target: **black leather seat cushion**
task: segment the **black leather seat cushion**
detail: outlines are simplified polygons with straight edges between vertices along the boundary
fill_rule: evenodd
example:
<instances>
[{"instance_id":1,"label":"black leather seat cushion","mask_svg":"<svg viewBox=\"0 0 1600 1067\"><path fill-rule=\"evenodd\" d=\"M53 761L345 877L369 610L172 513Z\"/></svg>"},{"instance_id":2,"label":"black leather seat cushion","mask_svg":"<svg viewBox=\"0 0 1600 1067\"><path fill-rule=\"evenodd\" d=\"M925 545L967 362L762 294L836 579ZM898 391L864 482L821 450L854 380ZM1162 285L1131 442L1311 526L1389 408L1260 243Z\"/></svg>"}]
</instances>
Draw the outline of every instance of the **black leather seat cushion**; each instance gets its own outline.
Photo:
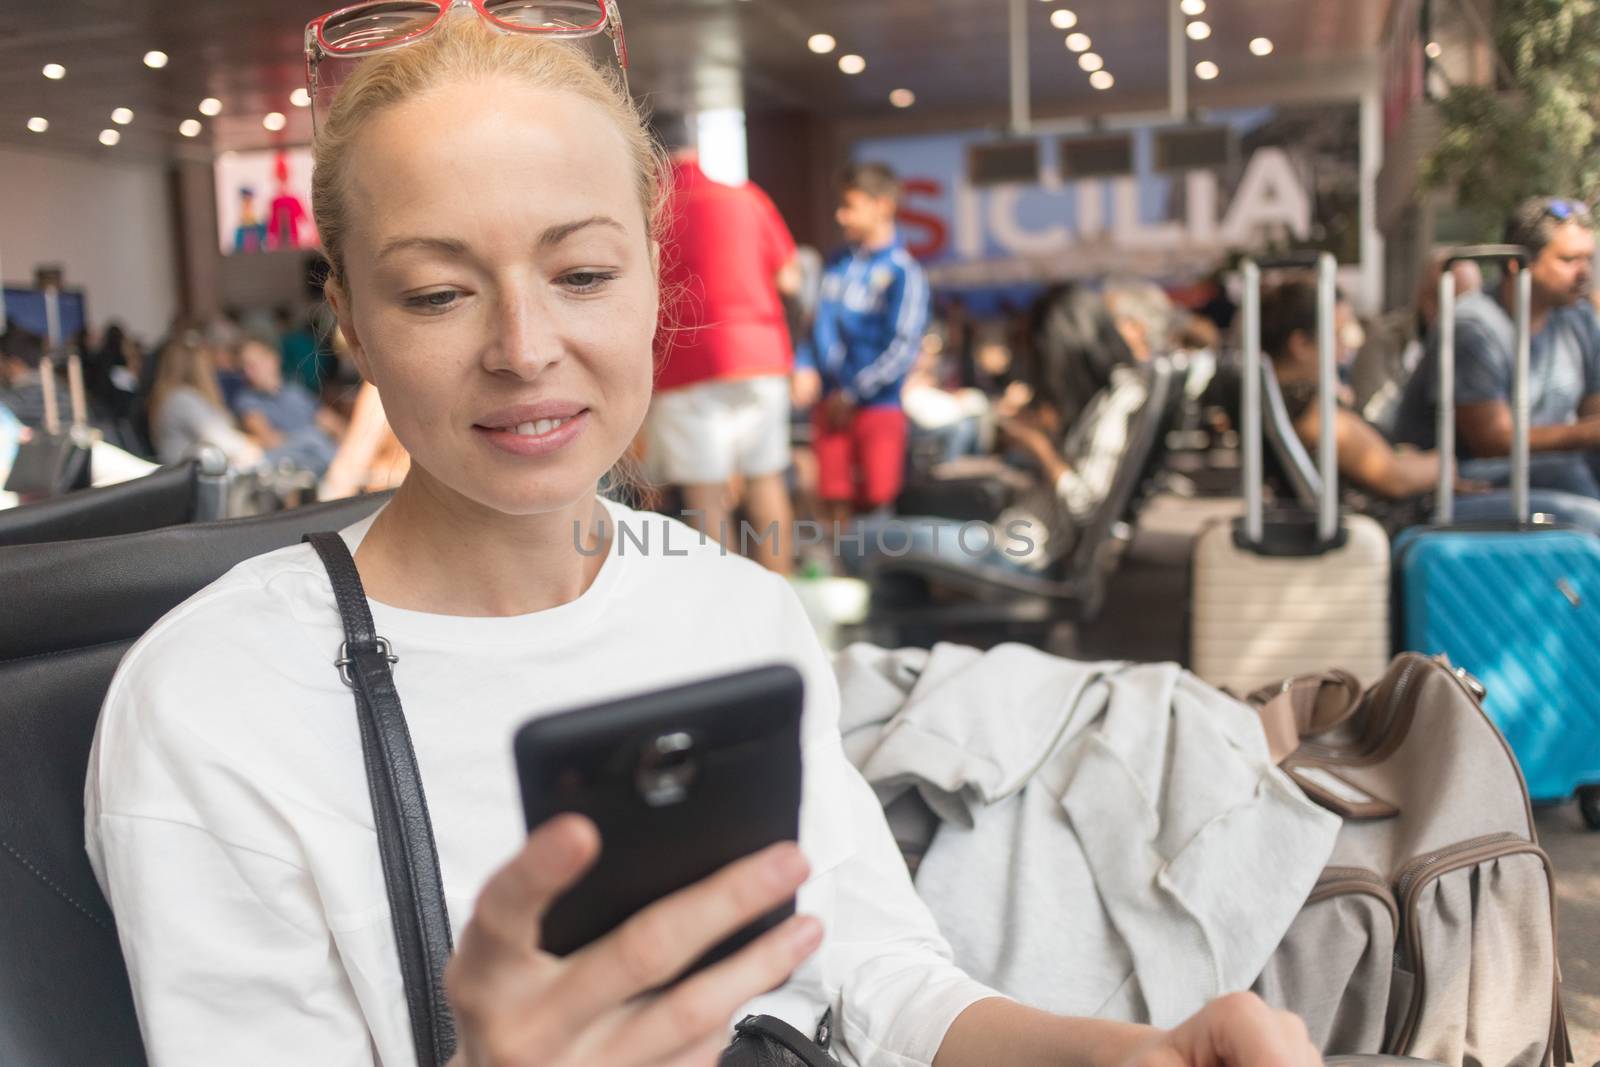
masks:
<instances>
[{"instance_id":1,"label":"black leather seat cushion","mask_svg":"<svg viewBox=\"0 0 1600 1067\"><path fill-rule=\"evenodd\" d=\"M145 1060L111 913L101 895L84 851L82 799L88 752L105 691L125 650L166 612L246 558L299 541L304 532L342 528L369 514L387 497L360 498L241 520L187 525L116 537L0 548L0 739L0 962L0 1064L33 1067L136 1067Z\"/></svg>"},{"instance_id":2,"label":"black leather seat cushion","mask_svg":"<svg viewBox=\"0 0 1600 1067\"><path fill-rule=\"evenodd\" d=\"M191 462L160 468L147 475L119 484L77 491L34 503L0 511L0 546L113 536L187 523L194 518L198 472L197 465Z\"/></svg>"}]
</instances>

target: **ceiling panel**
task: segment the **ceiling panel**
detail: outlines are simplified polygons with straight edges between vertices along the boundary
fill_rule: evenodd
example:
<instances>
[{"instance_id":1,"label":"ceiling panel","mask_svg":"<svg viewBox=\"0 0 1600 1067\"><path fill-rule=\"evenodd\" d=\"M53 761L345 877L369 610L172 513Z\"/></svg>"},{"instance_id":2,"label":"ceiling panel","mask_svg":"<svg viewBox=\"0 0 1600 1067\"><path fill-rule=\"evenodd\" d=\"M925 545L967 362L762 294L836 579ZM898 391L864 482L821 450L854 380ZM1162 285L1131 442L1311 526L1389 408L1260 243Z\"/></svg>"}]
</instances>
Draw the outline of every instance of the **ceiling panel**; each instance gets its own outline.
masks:
<instances>
[{"instance_id":1,"label":"ceiling panel","mask_svg":"<svg viewBox=\"0 0 1600 1067\"><path fill-rule=\"evenodd\" d=\"M0 142L108 155L195 153L309 139L309 118L289 105L288 94L302 83L301 34L305 21L326 9L326 0L10 0L0 5ZM752 110L799 110L842 119L892 115L888 93L906 87L917 95L916 114L1005 111L1009 88L1009 0L621 0L635 63L633 87L673 107L742 104ZM1028 0L1025 6L1035 112L1113 111L1166 92L1168 0ZM1206 42L1190 43L1190 62L1210 58L1223 70L1217 85L1268 88L1300 73L1373 52L1389 0L1211 0L1204 16L1215 32ZM1052 10L1070 6L1118 82L1109 92L1095 92L1049 19ZM224 101L225 111L194 143L177 136L177 124L208 94ZM115 107L132 107L136 117L116 149L102 149L94 141ZM834 56L813 55L804 42L817 31L835 35L840 45ZM842 75L835 62L844 51L861 54L868 64L860 76ZM286 113L291 124L277 137L263 130L259 120L269 109ZM1273 39L1277 51L1265 60L1249 55L1247 41L1258 34ZM145 69L140 57L157 47L171 56L164 70ZM28 133L24 123L33 115L48 117L52 128L42 136ZM46 61L65 64L67 78L49 82L39 71Z\"/></svg>"}]
</instances>

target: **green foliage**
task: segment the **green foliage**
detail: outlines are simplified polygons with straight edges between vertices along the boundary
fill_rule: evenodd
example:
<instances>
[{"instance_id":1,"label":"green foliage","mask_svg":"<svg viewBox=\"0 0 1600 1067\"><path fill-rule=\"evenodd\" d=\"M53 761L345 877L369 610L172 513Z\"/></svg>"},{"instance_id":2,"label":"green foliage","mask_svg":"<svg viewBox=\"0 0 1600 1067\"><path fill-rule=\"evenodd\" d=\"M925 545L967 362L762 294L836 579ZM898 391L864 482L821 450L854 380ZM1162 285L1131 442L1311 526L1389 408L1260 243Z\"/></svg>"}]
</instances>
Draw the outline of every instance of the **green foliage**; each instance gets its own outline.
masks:
<instances>
[{"instance_id":1,"label":"green foliage","mask_svg":"<svg viewBox=\"0 0 1600 1067\"><path fill-rule=\"evenodd\" d=\"M1600 106L1600 0L1501 0L1495 21L1496 45L1514 80L1497 91L1481 86L1457 86L1439 104L1445 130L1424 168L1424 182L1431 187L1456 187L1458 205L1485 239L1498 239L1503 220L1518 201L1537 195L1580 196L1592 202L1600 195L1600 128L1595 109Z\"/></svg>"}]
</instances>

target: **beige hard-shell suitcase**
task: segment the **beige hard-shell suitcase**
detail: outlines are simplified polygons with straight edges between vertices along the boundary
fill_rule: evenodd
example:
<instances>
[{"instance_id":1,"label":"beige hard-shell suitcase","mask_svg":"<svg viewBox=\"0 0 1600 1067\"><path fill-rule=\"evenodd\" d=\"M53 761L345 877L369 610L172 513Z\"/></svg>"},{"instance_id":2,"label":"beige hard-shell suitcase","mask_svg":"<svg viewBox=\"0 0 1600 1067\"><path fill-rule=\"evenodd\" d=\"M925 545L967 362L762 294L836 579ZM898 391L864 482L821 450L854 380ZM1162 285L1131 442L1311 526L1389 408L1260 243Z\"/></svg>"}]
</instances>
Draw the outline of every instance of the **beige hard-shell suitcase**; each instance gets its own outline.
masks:
<instances>
[{"instance_id":1,"label":"beige hard-shell suitcase","mask_svg":"<svg viewBox=\"0 0 1600 1067\"><path fill-rule=\"evenodd\" d=\"M1194 552L1190 667L1203 680L1241 695L1273 680L1339 665L1370 685L1387 669L1390 652L1390 551L1387 536L1377 522L1364 516L1339 513L1334 425L1337 382L1334 355L1335 262L1326 252L1312 260L1302 257L1266 264L1266 268L1316 265L1318 278L1321 425L1319 510L1315 516L1297 508L1265 513L1262 495L1262 356L1260 342L1260 266L1246 259L1243 315L1245 360L1241 434L1245 518L1211 525L1202 532Z\"/></svg>"}]
</instances>

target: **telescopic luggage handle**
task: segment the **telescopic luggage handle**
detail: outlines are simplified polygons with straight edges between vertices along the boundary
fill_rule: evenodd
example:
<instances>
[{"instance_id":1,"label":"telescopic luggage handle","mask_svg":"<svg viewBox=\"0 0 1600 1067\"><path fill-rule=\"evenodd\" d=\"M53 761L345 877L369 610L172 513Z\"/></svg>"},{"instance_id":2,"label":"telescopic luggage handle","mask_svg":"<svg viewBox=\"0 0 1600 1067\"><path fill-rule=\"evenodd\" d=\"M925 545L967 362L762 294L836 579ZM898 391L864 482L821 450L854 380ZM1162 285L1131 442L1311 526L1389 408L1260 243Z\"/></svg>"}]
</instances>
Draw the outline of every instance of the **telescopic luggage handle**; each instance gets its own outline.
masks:
<instances>
[{"instance_id":1,"label":"telescopic luggage handle","mask_svg":"<svg viewBox=\"0 0 1600 1067\"><path fill-rule=\"evenodd\" d=\"M1437 445L1440 457L1440 479L1436 497L1435 524L1443 526L1453 522L1456 468L1455 369L1455 320L1456 288L1451 266L1460 261L1513 261L1519 263L1514 314L1515 343L1513 374L1513 434L1511 458L1511 494L1514 519L1520 524L1530 521L1530 404L1529 386L1531 347L1531 254L1527 248L1513 244L1461 246L1446 257L1439 280L1439 341Z\"/></svg>"},{"instance_id":2,"label":"telescopic luggage handle","mask_svg":"<svg viewBox=\"0 0 1600 1067\"><path fill-rule=\"evenodd\" d=\"M1303 252L1261 260L1243 259L1241 266L1244 286L1243 337L1245 362L1241 419L1244 491L1246 504L1245 535L1250 545L1260 546L1264 539L1262 412L1262 359L1260 329L1260 279L1262 270L1311 269L1316 270L1318 314L1317 337L1319 364L1318 398L1320 421L1318 468L1321 485L1317 521L1318 544L1331 545L1339 535L1338 473L1335 428L1337 393L1335 318L1337 295L1337 262L1331 253Z\"/></svg>"}]
</instances>

